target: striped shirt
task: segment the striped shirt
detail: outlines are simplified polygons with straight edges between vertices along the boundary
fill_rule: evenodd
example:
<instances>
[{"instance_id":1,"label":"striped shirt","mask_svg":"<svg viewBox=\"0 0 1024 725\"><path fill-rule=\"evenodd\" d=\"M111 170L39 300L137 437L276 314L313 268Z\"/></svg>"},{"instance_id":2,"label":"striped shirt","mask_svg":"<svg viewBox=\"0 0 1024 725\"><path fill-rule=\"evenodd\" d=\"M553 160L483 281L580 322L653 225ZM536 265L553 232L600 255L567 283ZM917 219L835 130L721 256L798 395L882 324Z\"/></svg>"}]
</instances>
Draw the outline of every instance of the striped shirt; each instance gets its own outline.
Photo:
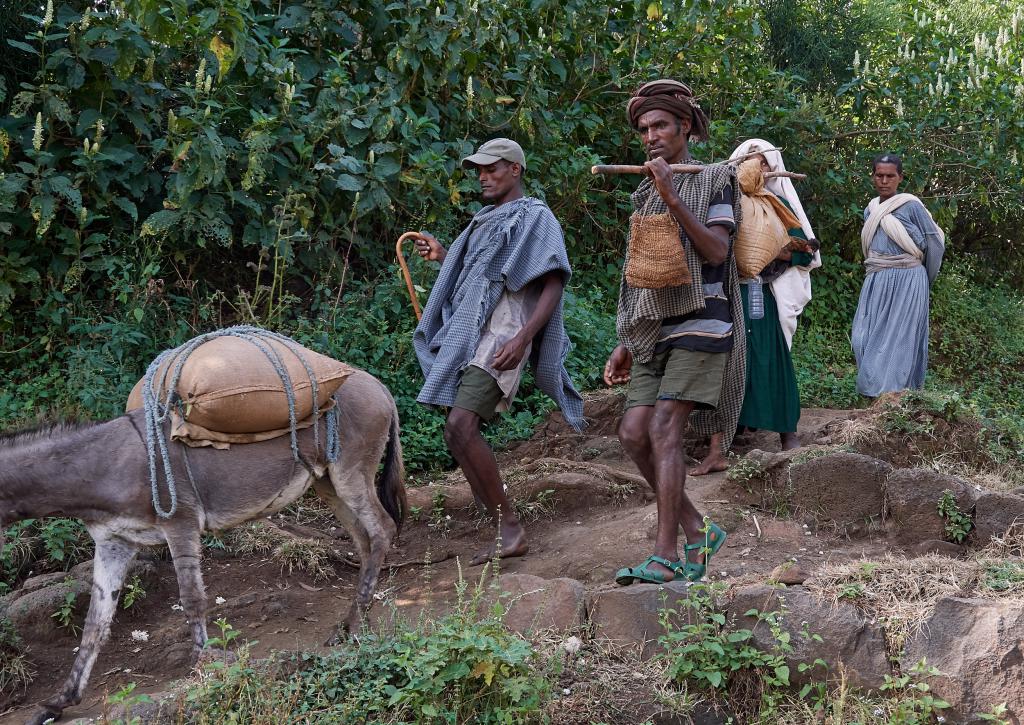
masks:
<instances>
[{"instance_id":1,"label":"striped shirt","mask_svg":"<svg viewBox=\"0 0 1024 725\"><path fill-rule=\"evenodd\" d=\"M701 266L702 284L705 308L686 315L666 318L662 322L655 348L655 354L674 348L705 352L729 352L733 346L733 324L727 287L728 264L712 265L704 261ZM735 228L732 185L727 185L709 201L706 226L723 226L731 233Z\"/></svg>"}]
</instances>

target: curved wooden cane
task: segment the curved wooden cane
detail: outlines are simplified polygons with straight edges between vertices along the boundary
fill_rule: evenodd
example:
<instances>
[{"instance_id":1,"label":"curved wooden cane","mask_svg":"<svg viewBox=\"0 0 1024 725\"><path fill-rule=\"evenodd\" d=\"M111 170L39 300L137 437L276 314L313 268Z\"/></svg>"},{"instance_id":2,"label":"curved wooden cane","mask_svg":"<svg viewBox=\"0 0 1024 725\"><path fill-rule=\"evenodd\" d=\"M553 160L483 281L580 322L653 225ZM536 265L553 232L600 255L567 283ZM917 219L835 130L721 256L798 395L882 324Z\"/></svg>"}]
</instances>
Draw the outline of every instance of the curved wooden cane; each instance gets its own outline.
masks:
<instances>
[{"instance_id":1,"label":"curved wooden cane","mask_svg":"<svg viewBox=\"0 0 1024 725\"><path fill-rule=\"evenodd\" d=\"M396 243L396 253L399 264L401 268L417 321L421 319L422 313L418 301L414 285L411 276L409 268L402 251L402 246L405 241L409 239L417 239L426 240L426 237L418 232L411 231L405 233L400 236Z\"/></svg>"}]
</instances>

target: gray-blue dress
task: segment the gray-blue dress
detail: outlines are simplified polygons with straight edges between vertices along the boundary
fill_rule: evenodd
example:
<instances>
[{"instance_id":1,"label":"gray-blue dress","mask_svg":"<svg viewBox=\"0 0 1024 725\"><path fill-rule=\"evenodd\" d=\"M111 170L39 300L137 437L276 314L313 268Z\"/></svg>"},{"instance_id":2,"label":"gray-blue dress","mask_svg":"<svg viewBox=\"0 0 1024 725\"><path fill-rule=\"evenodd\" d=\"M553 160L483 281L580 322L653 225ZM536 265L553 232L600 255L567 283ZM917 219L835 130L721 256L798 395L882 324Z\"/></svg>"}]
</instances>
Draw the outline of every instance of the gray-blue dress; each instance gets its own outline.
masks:
<instances>
[{"instance_id":1,"label":"gray-blue dress","mask_svg":"<svg viewBox=\"0 0 1024 725\"><path fill-rule=\"evenodd\" d=\"M886 392L922 387L927 369L929 324L929 288L938 274L944 250L941 233L920 201L910 201L892 213L903 223L915 243L924 253L923 265L910 268L883 269L866 275L852 328L852 345L858 368L857 389L863 395L874 397ZM885 255L901 255L904 251L879 226L870 245L872 251Z\"/></svg>"}]
</instances>

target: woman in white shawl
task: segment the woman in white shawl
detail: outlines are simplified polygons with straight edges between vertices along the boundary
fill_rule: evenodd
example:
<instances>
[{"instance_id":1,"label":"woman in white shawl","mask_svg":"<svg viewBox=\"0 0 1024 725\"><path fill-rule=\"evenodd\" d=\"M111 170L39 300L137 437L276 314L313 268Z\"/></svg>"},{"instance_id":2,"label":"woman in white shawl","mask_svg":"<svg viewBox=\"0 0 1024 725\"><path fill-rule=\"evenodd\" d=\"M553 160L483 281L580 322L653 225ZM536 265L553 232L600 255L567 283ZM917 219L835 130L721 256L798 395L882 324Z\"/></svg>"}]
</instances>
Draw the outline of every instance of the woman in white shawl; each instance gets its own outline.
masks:
<instances>
[{"instance_id":1,"label":"woman in white shawl","mask_svg":"<svg viewBox=\"0 0 1024 725\"><path fill-rule=\"evenodd\" d=\"M765 303L775 309L766 310L763 318L753 319L746 313L750 287L743 287L748 349L746 393L739 426L779 432L782 449L789 449L799 445L796 429L800 414L799 395L789 351L800 314L811 297L810 270L821 265L820 253L806 254L785 250L779 259L768 266L755 281L766 281ZM766 179L765 188L784 202L801 226L790 231L791 236L807 240L816 238L791 180L783 176ZM786 171L781 154L767 140L750 139L735 149L730 158L735 159L759 152L762 171ZM727 469L727 463L721 443L721 434L712 436L708 455L700 465L691 471L692 476Z\"/></svg>"}]
</instances>

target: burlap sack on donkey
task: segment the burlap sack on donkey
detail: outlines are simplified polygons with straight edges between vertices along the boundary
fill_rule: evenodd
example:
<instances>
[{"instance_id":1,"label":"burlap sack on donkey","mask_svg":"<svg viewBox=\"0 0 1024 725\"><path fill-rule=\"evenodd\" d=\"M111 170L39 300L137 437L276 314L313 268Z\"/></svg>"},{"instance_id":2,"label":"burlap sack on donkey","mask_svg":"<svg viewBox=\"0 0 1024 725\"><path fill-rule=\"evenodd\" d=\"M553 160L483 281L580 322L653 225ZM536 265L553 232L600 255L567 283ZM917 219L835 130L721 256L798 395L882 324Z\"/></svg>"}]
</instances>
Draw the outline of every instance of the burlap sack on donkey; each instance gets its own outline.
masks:
<instances>
[{"instance_id":1,"label":"burlap sack on donkey","mask_svg":"<svg viewBox=\"0 0 1024 725\"><path fill-rule=\"evenodd\" d=\"M262 350L250 342L234 336L212 338L194 349L184 364L177 388L182 404L178 413L172 416L172 437L194 445L207 445L213 443L246 443L269 439L289 432L289 406L284 384L274 365ZM343 363L293 343L287 344L276 339L261 338L261 343L276 352L292 383L297 428L312 426L312 414L330 409L332 396L354 369ZM143 407L142 387L144 381L140 379L129 396L126 411ZM172 372L178 360L174 355L161 366L154 379L160 385L166 369ZM317 383L317 399L314 407L311 381L302 360L308 364ZM165 390L159 394L162 401L166 395Z\"/></svg>"}]
</instances>

